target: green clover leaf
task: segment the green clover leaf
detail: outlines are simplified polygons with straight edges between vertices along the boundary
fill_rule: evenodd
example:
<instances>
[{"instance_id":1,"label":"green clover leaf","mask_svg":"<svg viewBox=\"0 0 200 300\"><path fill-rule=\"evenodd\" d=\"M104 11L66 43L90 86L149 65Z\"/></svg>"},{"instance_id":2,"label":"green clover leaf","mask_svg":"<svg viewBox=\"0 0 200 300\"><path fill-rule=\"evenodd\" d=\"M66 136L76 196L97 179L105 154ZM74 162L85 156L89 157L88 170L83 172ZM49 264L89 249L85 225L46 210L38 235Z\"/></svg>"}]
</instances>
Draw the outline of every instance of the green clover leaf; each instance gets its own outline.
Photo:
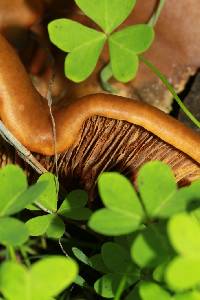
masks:
<instances>
[{"instance_id":1,"label":"green clover leaf","mask_svg":"<svg viewBox=\"0 0 200 300\"><path fill-rule=\"evenodd\" d=\"M1 265L0 270L0 289L6 299L11 300L50 300L54 296L58 294L65 288L69 286L75 279L78 274L78 269L76 263L72 259L59 256L50 256L39 261L32 265L29 270L22 265L18 263L14 262L6 262Z\"/></svg>"},{"instance_id":2,"label":"green clover leaf","mask_svg":"<svg viewBox=\"0 0 200 300\"><path fill-rule=\"evenodd\" d=\"M9 217L2 217L4 218L0 218L0 243L6 246L19 246L21 245L28 240L29 234L29 233L24 223L20 221L17 219Z\"/></svg>"},{"instance_id":3,"label":"green clover leaf","mask_svg":"<svg viewBox=\"0 0 200 300\"><path fill-rule=\"evenodd\" d=\"M199 284L200 282L200 258L193 258L181 256L178 256L170 262L166 271L165 277L168 284L171 289L177 291L184 291L193 288Z\"/></svg>"},{"instance_id":4,"label":"green clover leaf","mask_svg":"<svg viewBox=\"0 0 200 300\"><path fill-rule=\"evenodd\" d=\"M113 74L116 79L122 82L127 82L133 79L136 75L138 68L139 63L138 54L139 54L147 50L151 44L154 38L154 32L152 27L144 24L139 25L135 25L127 27L124 29L111 35L108 39L110 52L111 61L111 65Z\"/></svg>"},{"instance_id":5,"label":"green clover leaf","mask_svg":"<svg viewBox=\"0 0 200 300\"><path fill-rule=\"evenodd\" d=\"M83 190L75 190L71 192L70 192L64 200L58 210L58 214L70 219L77 220L88 220L91 215L91 210L85 206L88 200L88 196L86 192Z\"/></svg>"},{"instance_id":6,"label":"green clover leaf","mask_svg":"<svg viewBox=\"0 0 200 300\"><path fill-rule=\"evenodd\" d=\"M40 236L45 234L49 237L58 239L59 238L64 234L65 230L65 226L61 218L55 214L49 214L47 215L35 217L27 221L26 224L27 227L31 236Z\"/></svg>"},{"instance_id":7,"label":"green clover leaf","mask_svg":"<svg viewBox=\"0 0 200 300\"><path fill-rule=\"evenodd\" d=\"M165 300L170 300L171 298L170 294L160 286L158 284L151 282L142 282L139 287L139 293L142 299L143 300L150 300L154 299Z\"/></svg>"},{"instance_id":8,"label":"green clover leaf","mask_svg":"<svg viewBox=\"0 0 200 300\"><path fill-rule=\"evenodd\" d=\"M140 276L140 272L138 268L131 260L130 255L126 249L116 243L110 242L106 242L108 243L104 243L101 249L101 255L103 264L106 268L106 274L101 277L95 282L94 287L96 292L102 296L108 298L113 298L122 280L125 280L124 290L134 283L139 280ZM101 264L101 259L100 262Z\"/></svg>"},{"instance_id":9,"label":"green clover leaf","mask_svg":"<svg viewBox=\"0 0 200 300\"><path fill-rule=\"evenodd\" d=\"M92 0L75 0L76 4L80 7L85 14L100 26L104 33L85 26L77 22L67 19L58 19L53 21L48 24L48 30L50 39L52 43L62 50L70 53L66 56L65 63L65 76L75 82L80 82L86 79L93 71L95 67L106 40L108 39L112 72L115 78L123 82L127 82L135 77L139 65L138 55L148 49L153 41L154 37L154 32L152 26L141 24L128 27L118 32L112 33L128 16L136 3L136 0Z\"/></svg>"},{"instance_id":10,"label":"green clover leaf","mask_svg":"<svg viewBox=\"0 0 200 300\"><path fill-rule=\"evenodd\" d=\"M170 240L173 246L178 253L185 256L190 257L198 257L200 260L200 225L198 221L196 219L189 215L185 213L180 213L182 214L178 214L171 218L168 224L168 232Z\"/></svg>"},{"instance_id":11,"label":"green clover leaf","mask_svg":"<svg viewBox=\"0 0 200 300\"><path fill-rule=\"evenodd\" d=\"M143 209L138 198L136 193L131 183L128 179L121 175L117 173L103 173L99 178L98 185L101 198L106 208L101 209L93 214L89 221L89 227L98 232L107 235L117 235L126 234L132 232L138 228L142 220L143 216Z\"/></svg>"},{"instance_id":12,"label":"green clover leaf","mask_svg":"<svg viewBox=\"0 0 200 300\"><path fill-rule=\"evenodd\" d=\"M151 218L158 216L161 217L167 215L168 207L172 205L175 206L177 205L173 197L177 190L177 187L174 175L172 171L168 165L163 163L159 161L154 161L145 164L139 171L138 178L138 185L141 198L146 210L148 216Z\"/></svg>"},{"instance_id":13,"label":"green clover leaf","mask_svg":"<svg viewBox=\"0 0 200 300\"><path fill-rule=\"evenodd\" d=\"M102 33L71 20L67 19L60 19L49 22L48 29L51 42L62 50L66 52L70 52L66 58L65 63L65 73L68 78L76 82L79 82L84 80L91 74L95 67L106 38L105 34Z\"/></svg>"},{"instance_id":14,"label":"green clover leaf","mask_svg":"<svg viewBox=\"0 0 200 300\"><path fill-rule=\"evenodd\" d=\"M131 248L131 254L133 259L141 268L148 267L150 268L155 267L162 263L162 262L167 260L171 256L172 252L167 238L164 226L161 226L157 224L151 224L139 233L135 239Z\"/></svg>"},{"instance_id":15,"label":"green clover leaf","mask_svg":"<svg viewBox=\"0 0 200 300\"><path fill-rule=\"evenodd\" d=\"M181 213L176 215L171 218L168 224L168 234L171 242L174 248L180 256L175 257L169 264L166 271L166 280L168 284L173 290L178 291L183 291L194 287L200 283L200 223L191 215L185 213Z\"/></svg>"},{"instance_id":16,"label":"green clover leaf","mask_svg":"<svg viewBox=\"0 0 200 300\"><path fill-rule=\"evenodd\" d=\"M76 3L83 12L96 23L100 26L107 35L111 33L117 27L126 19L132 10L135 5L136 1L137 0L113 0L115 1L107 0L100 0L102 1L96 0L75 0Z\"/></svg>"}]
</instances>

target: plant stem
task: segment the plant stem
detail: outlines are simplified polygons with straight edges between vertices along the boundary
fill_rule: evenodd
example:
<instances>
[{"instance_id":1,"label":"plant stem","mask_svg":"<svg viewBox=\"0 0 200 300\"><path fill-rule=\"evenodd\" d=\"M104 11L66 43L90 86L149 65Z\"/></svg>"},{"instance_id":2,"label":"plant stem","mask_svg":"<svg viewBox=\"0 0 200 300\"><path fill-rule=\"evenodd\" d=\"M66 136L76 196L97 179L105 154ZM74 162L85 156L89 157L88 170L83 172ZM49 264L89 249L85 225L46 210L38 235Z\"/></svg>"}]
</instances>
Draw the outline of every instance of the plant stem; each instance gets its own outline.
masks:
<instances>
[{"instance_id":1,"label":"plant stem","mask_svg":"<svg viewBox=\"0 0 200 300\"><path fill-rule=\"evenodd\" d=\"M169 82L165 75L164 75L157 69L158 68L142 56L139 56L140 60L148 66L160 79L170 92L173 96L176 101L180 107L192 122L199 128L200 128L200 123L195 117L188 109L183 103L179 97L176 93L173 87Z\"/></svg>"},{"instance_id":2,"label":"plant stem","mask_svg":"<svg viewBox=\"0 0 200 300\"><path fill-rule=\"evenodd\" d=\"M26 265L27 265L29 268L31 264L28 256L26 250L22 247L21 246L20 251Z\"/></svg>"},{"instance_id":3,"label":"plant stem","mask_svg":"<svg viewBox=\"0 0 200 300\"><path fill-rule=\"evenodd\" d=\"M165 3L165 0L160 0L158 6L156 10L150 19L148 23L148 25L152 26L153 27L155 26L157 22L159 17L160 17L160 15Z\"/></svg>"},{"instance_id":4,"label":"plant stem","mask_svg":"<svg viewBox=\"0 0 200 300\"><path fill-rule=\"evenodd\" d=\"M120 300L120 298L124 290L127 278L126 279L126 274L124 274L117 289L114 300Z\"/></svg>"},{"instance_id":5,"label":"plant stem","mask_svg":"<svg viewBox=\"0 0 200 300\"><path fill-rule=\"evenodd\" d=\"M15 262L16 260L17 262L17 260L14 248L12 246L8 246L8 252L11 260Z\"/></svg>"},{"instance_id":6,"label":"plant stem","mask_svg":"<svg viewBox=\"0 0 200 300\"><path fill-rule=\"evenodd\" d=\"M104 90L111 93L116 93L117 91L112 85L108 82L111 78L113 75L110 63L108 64L101 70L100 75L101 84Z\"/></svg>"}]
</instances>

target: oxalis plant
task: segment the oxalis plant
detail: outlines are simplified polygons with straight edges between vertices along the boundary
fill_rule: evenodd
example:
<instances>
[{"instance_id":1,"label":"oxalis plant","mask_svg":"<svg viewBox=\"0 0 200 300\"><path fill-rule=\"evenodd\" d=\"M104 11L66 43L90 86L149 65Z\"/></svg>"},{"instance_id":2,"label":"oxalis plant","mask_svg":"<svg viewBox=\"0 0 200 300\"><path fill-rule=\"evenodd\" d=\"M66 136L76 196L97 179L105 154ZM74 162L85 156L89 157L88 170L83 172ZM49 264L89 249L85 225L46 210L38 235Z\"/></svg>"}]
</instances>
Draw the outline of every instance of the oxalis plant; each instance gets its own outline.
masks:
<instances>
[{"instance_id":1,"label":"oxalis plant","mask_svg":"<svg viewBox=\"0 0 200 300\"><path fill-rule=\"evenodd\" d=\"M50 173L42 174L35 185L28 186L25 174L18 166L8 165L0 170L0 255L1 259L0 270L0 299L11 300L47 300L90 299L139 300L200 300L200 180L193 182L189 187L178 188L172 171L167 164L157 161L146 163L139 171L135 189L130 181L124 176L114 172L103 173L98 179L98 189L103 207L93 212L85 206L88 200L86 191L76 190L58 198L59 184L55 176ZM75 226L76 230L71 230L71 226ZM81 239L82 234L87 241Z\"/></svg>"},{"instance_id":2,"label":"oxalis plant","mask_svg":"<svg viewBox=\"0 0 200 300\"><path fill-rule=\"evenodd\" d=\"M117 80L125 83L135 78L138 70L139 61L145 63L161 80L172 94L174 98L182 109L195 125L200 128L200 123L184 105L167 79L153 64L144 58L141 54L145 52L151 45L154 39L154 31L153 26L155 25L166 0L160 0L157 10L153 15L148 24L141 24L129 26L117 31L116 30L130 14L136 4L136 0L75 0L75 2L85 15L95 22L102 31L91 28L70 19L57 19L49 23L48 28L49 35L51 42L63 51L68 53L65 60L64 68L66 77L77 83L83 81L89 77L95 68L100 55L105 44L108 43L110 60L108 64L101 72L100 77L102 82L103 88L110 92L116 92L108 82L112 76Z\"/></svg>"}]
</instances>

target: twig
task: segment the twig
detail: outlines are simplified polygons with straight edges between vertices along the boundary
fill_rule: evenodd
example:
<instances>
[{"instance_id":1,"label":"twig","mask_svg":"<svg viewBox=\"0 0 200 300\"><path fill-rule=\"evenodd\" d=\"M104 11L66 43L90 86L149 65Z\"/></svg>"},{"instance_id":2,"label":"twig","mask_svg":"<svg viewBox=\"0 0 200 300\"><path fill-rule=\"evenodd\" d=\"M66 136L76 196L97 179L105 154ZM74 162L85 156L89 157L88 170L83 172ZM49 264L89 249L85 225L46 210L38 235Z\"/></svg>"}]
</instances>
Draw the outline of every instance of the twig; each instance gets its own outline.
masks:
<instances>
[{"instance_id":1,"label":"twig","mask_svg":"<svg viewBox=\"0 0 200 300\"><path fill-rule=\"evenodd\" d=\"M1 120L0 123L0 134L6 142L7 142L14 147L19 155L20 156L33 168L40 174L47 172L47 171L38 161L26 147L22 145L19 141L5 126Z\"/></svg>"},{"instance_id":2,"label":"twig","mask_svg":"<svg viewBox=\"0 0 200 300\"><path fill-rule=\"evenodd\" d=\"M59 244L59 245L63 253L66 257L69 257L68 253L66 252L62 244L61 239L61 238L58 240Z\"/></svg>"}]
</instances>

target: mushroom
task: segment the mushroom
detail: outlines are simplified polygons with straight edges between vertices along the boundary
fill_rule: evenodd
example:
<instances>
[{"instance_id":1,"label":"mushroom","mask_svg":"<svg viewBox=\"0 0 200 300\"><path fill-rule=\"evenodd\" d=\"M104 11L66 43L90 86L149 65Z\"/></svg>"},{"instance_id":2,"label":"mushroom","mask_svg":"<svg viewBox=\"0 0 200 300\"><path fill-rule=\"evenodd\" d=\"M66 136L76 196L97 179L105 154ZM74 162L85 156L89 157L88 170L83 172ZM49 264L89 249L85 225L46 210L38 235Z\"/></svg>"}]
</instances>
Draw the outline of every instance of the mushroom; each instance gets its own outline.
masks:
<instances>
[{"instance_id":1,"label":"mushroom","mask_svg":"<svg viewBox=\"0 0 200 300\"><path fill-rule=\"evenodd\" d=\"M24 1L25 0L1 0L0 3L0 32L4 34L8 39L10 36L11 40L16 40L16 34L21 31L19 30L22 29L28 29L36 23L37 23L43 12L44 7L44 3L40 0L36 0L32 1L28 0Z\"/></svg>"},{"instance_id":2,"label":"mushroom","mask_svg":"<svg viewBox=\"0 0 200 300\"><path fill-rule=\"evenodd\" d=\"M200 177L200 138L199 134L186 127L181 123L157 109L146 104L121 97L107 94L96 94L72 101L63 107L54 106L53 111L56 127L56 150L58 154L58 168L61 179L71 184L71 180L77 184L78 183L89 191L93 190L98 174L105 170L118 170L134 178L136 177L138 168L146 162L152 160L162 160L169 164L174 171L177 181L181 184L186 184ZM37 157L47 170L55 171L53 163L54 145L50 115L47 101L39 95L33 86L21 62L16 53L3 36L0 36L0 118L18 140L31 151L38 153Z\"/></svg>"}]
</instances>

